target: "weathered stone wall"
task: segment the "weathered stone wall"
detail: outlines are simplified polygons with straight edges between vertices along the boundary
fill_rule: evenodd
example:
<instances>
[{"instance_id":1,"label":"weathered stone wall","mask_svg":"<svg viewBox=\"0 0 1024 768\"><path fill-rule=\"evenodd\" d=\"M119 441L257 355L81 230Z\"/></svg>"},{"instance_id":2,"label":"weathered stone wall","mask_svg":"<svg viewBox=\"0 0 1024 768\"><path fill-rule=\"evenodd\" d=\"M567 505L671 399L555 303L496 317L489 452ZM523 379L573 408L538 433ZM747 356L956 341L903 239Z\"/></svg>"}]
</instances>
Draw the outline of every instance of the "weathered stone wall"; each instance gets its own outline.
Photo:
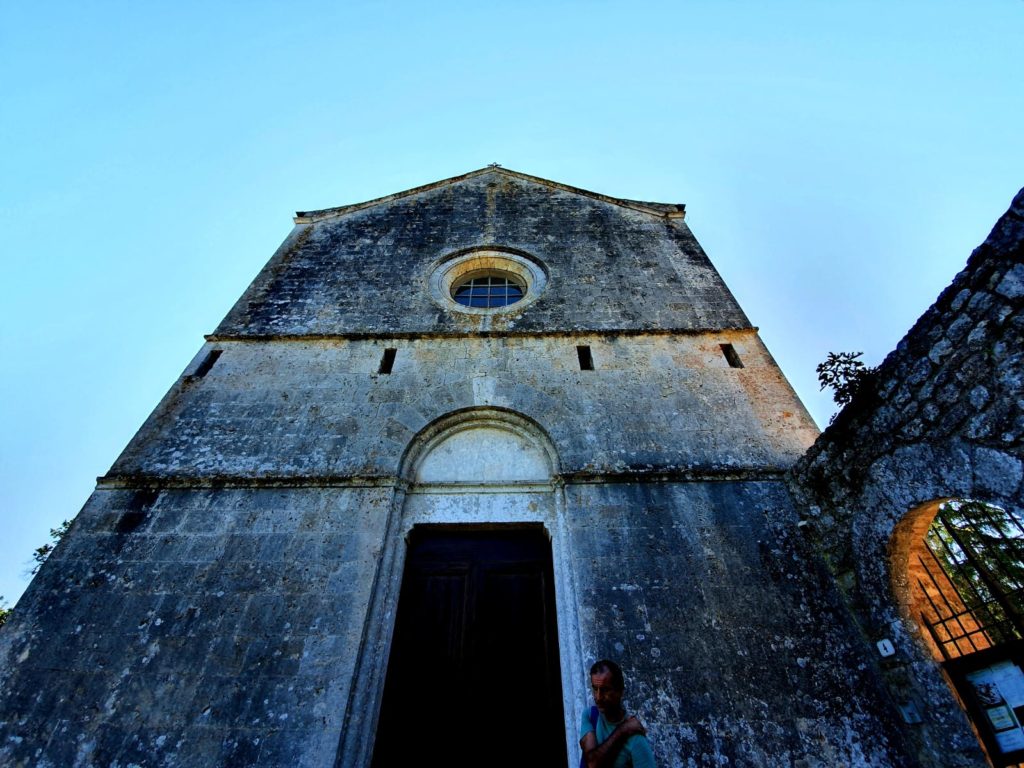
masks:
<instances>
[{"instance_id":1,"label":"weathered stone wall","mask_svg":"<svg viewBox=\"0 0 1024 768\"><path fill-rule=\"evenodd\" d=\"M129 766L267 765L330 766L336 749L393 490L385 488L184 489L159 491L97 490L76 519L70 532L34 580L0 637L4 684L0 690L0 764L7 766Z\"/></svg>"},{"instance_id":2,"label":"weathered stone wall","mask_svg":"<svg viewBox=\"0 0 1024 768\"><path fill-rule=\"evenodd\" d=\"M687 335L599 335L248 342L218 342L222 354L204 378L182 377L111 469L111 475L302 477L394 476L412 437L436 419L459 409L483 406L508 407L530 415L553 439L564 473L768 467L788 467L815 437L818 431L753 330ZM591 345L596 370L580 371L576 350L577 344ZM398 349L392 374L377 374L385 347ZM746 367L730 368L719 344L731 342Z\"/></svg>"},{"instance_id":3,"label":"weathered stone wall","mask_svg":"<svg viewBox=\"0 0 1024 768\"><path fill-rule=\"evenodd\" d=\"M639 708L641 718L647 725L661 766L912 766L894 721L897 717L850 630L832 584L811 553L804 551L792 504L783 481L575 485L566 489L579 586L585 658L621 658L631 680L626 699Z\"/></svg>"},{"instance_id":4,"label":"weathered stone wall","mask_svg":"<svg viewBox=\"0 0 1024 768\"><path fill-rule=\"evenodd\" d=\"M378 205L300 217L296 229L217 329L217 335L333 335L357 332L375 334L479 331L483 327L524 331L572 330L750 328L749 322L682 218L661 217L603 199L578 194L547 182L533 181L497 172L437 186ZM543 263L551 276L545 292L526 312L482 317L442 311L425 289L434 265L448 254L492 244L521 251Z\"/></svg>"},{"instance_id":5,"label":"weathered stone wall","mask_svg":"<svg viewBox=\"0 0 1024 768\"><path fill-rule=\"evenodd\" d=\"M552 538L569 758L576 762L575 723L587 705L585 667L601 654L621 658L663 766L911 766L893 708L848 628L836 591L803 543L783 476L818 431L679 216L680 207L612 200L496 170L370 205L307 215L115 463L0 633L0 763L16 765L332 765L368 764L409 525L542 524ZM548 285L535 301L507 314L462 315L444 310L430 295L426 280L440 255L485 244L521 250L543 261ZM479 448L500 444L507 464L521 464L522 476L487 476L487 461L474 463L466 419L481 423ZM431 462L431 441L451 426L462 448ZM575 346L590 345L596 370L581 372ZM392 373L377 373L385 347L398 350ZM731 344L745 367L730 367L720 345ZM209 370L202 364L213 349L221 354Z\"/></svg>"},{"instance_id":6,"label":"weathered stone wall","mask_svg":"<svg viewBox=\"0 0 1024 768\"><path fill-rule=\"evenodd\" d=\"M895 527L908 512L930 501L952 497L975 498L1018 512L1024 511L1024 444L1024 209L1023 190L967 265L882 364L876 377L837 418L793 470L793 487L817 545L827 557L869 639L893 638L899 650L898 659L886 663L885 675L895 696L923 709L924 722L912 728L921 757L930 765L977 765L981 758L966 722L916 634L917 627L901 619L893 596L888 547Z\"/></svg>"},{"instance_id":7,"label":"weathered stone wall","mask_svg":"<svg viewBox=\"0 0 1024 768\"><path fill-rule=\"evenodd\" d=\"M148 492L98 490L0 637L0 654L11 660L0 699L0 762L23 766L194 765L330 766L347 716L352 682L394 491L384 488L183 489ZM662 765L841 765L876 766L909 765L879 686L856 648L832 588L794 534L796 516L782 480L567 484L563 515L569 533L568 554L555 560L556 571L570 570L577 586L579 630L584 660L608 655L621 660L631 679L628 699L640 710ZM576 722L588 702L567 699L566 714Z\"/></svg>"}]
</instances>

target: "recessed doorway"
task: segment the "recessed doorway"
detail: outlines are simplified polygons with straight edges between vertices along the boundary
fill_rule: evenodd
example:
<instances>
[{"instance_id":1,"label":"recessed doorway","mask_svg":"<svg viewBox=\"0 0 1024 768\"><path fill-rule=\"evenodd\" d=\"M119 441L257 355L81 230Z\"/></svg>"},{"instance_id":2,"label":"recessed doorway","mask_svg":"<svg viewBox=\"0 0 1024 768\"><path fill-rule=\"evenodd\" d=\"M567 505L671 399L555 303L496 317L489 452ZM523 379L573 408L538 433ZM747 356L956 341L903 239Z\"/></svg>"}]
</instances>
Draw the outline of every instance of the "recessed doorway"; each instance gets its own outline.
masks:
<instances>
[{"instance_id":1,"label":"recessed doorway","mask_svg":"<svg viewBox=\"0 0 1024 768\"><path fill-rule=\"evenodd\" d=\"M478 527L419 525L411 529L373 758L374 768L411 764L434 758L449 766L525 766L563 768L567 765L551 547L543 525Z\"/></svg>"}]
</instances>

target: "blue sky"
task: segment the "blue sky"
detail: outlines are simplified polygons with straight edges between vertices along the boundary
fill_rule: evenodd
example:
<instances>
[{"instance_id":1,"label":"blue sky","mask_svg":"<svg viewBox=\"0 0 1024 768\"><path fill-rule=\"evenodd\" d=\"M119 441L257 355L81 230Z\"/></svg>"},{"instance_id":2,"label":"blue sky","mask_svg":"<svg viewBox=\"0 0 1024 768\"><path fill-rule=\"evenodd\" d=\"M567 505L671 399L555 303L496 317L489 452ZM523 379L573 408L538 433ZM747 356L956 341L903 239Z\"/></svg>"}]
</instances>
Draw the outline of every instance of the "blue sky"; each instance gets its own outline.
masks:
<instances>
[{"instance_id":1,"label":"blue sky","mask_svg":"<svg viewBox=\"0 0 1024 768\"><path fill-rule=\"evenodd\" d=\"M32 549L46 540L48 528L77 513L91 489L289 230L292 212L362 201L499 162L509 168L615 196L688 204L688 221L819 424L833 412L829 397L818 392L813 368L829 350L863 350L868 363L878 363L957 272L1024 182L1024 2L1017 0L865 2L403 3L179 2L9 3L0 13L0 219L3 228L2 377L0 452L0 590L10 604L21 594Z\"/></svg>"}]
</instances>

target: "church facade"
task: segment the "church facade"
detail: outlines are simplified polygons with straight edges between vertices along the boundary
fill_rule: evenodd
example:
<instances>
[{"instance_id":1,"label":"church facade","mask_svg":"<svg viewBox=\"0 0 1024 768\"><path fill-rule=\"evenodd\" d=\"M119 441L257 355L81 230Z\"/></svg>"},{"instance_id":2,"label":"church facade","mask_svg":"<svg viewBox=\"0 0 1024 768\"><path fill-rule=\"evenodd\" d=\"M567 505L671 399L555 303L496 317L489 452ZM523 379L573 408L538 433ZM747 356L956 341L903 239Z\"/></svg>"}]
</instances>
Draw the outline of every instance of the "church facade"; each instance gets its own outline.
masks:
<instances>
[{"instance_id":1,"label":"church facade","mask_svg":"<svg viewBox=\"0 0 1024 768\"><path fill-rule=\"evenodd\" d=\"M950 720L959 762L937 759L945 734L920 739L841 584L804 531L822 486L789 474L819 432L685 222L683 206L611 198L494 166L370 202L297 214L293 230L106 474L0 634L0 763L27 766L197 765L386 766L431 753L431 735L454 721L461 736L442 747L454 760L561 766L578 762L577 729L590 704L587 668L600 657L617 659L627 674L626 704L643 719L661 766L881 766L965 764L981 758L964 718ZM504 740L520 719L529 723L526 737Z\"/></svg>"}]
</instances>

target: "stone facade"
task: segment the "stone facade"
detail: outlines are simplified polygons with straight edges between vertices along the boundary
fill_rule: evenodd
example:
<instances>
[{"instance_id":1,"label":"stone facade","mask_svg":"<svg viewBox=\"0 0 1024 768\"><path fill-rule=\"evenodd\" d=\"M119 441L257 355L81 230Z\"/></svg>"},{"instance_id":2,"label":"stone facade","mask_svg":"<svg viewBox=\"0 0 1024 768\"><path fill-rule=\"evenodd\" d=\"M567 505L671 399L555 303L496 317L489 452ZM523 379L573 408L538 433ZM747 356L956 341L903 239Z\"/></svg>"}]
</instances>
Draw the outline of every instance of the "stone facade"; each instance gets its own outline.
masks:
<instances>
[{"instance_id":1,"label":"stone facade","mask_svg":"<svg viewBox=\"0 0 1024 768\"><path fill-rule=\"evenodd\" d=\"M585 667L601 655L621 659L629 680L627 697L647 725L661 766L899 766L944 764L902 720L884 679L833 578L804 537L808 518L837 565L852 515L842 516L842 481L809 481L832 442L819 443L793 485L806 507L794 503L786 474L817 437L817 429L683 220L683 206L615 199L501 169L490 168L364 204L298 215L293 231L116 461L0 632L0 763L19 766L369 765L409 532L417 525L540 525L551 539L568 760L577 763L575 725L589 704ZM438 270L476 251L532 265L541 287L521 309L496 313L452 311L435 293ZM1019 283L1004 269L986 306L964 299L996 319L998 298ZM1004 445L972 454L975 464L1013 459ZM973 326L954 339L945 364L970 346ZM975 412L1002 406L995 384ZM581 370L579 347L589 348L594 370Z\"/></svg>"},{"instance_id":2,"label":"stone facade","mask_svg":"<svg viewBox=\"0 0 1024 768\"><path fill-rule=\"evenodd\" d=\"M892 639L899 651L881 670L894 697L922 712L922 722L910 730L923 764L972 767L984 762L969 726L919 636L919 626L902 616L894 596L906 574L891 571L891 544L898 525L931 502L957 497L990 502L1018 515L1024 512L1024 399L1024 189L962 271L884 361L870 385L863 388L793 470L793 488L815 547L825 555L867 640Z\"/></svg>"}]
</instances>

